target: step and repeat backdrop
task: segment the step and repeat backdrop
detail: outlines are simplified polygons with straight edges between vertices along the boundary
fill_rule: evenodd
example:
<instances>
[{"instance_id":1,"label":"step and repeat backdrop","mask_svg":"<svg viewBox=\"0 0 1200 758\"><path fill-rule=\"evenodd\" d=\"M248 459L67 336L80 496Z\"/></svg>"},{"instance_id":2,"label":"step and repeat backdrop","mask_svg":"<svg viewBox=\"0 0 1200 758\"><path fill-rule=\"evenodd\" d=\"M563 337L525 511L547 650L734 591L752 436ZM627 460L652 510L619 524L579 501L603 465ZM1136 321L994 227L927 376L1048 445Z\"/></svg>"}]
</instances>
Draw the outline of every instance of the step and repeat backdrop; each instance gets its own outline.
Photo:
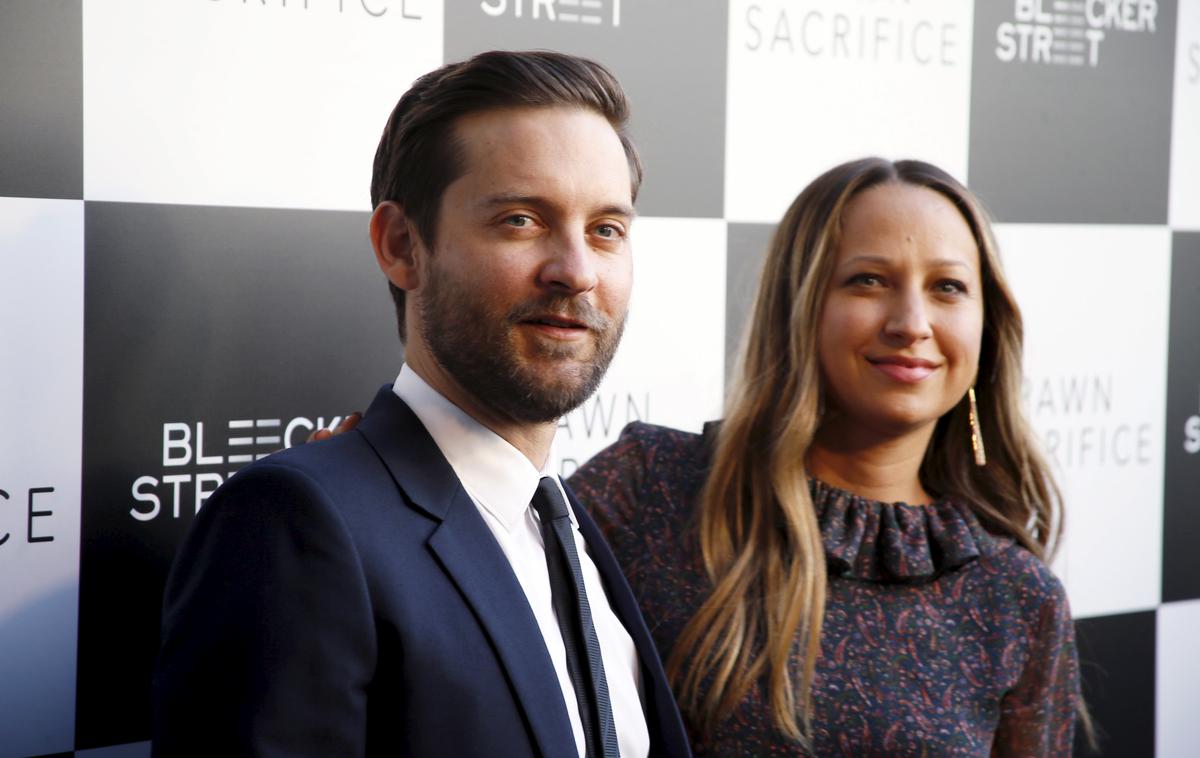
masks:
<instances>
[{"instance_id":1,"label":"step and repeat backdrop","mask_svg":"<svg viewBox=\"0 0 1200 758\"><path fill-rule=\"evenodd\" d=\"M388 294L366 237L371 158L388 112L416 75L489 48L551 48L593 57L611 66L627 87L647 174L634 233L637 282L627 336L599 393L560 423L558 454L567 474L635 419L692 429L720 415L725 382L772 226L797 192L826 167L864 154L929 159L970 183L994 214L1006 264L1028 324L1026 407L1066 491L1068 533L1054 568L1066 583L1077 620L1087 691L1107 756L1194 756L1200 732L1193 712L1200 693L1200 317L1200 0L316 0L1 0L0 5L0 755L146 756L161 590L174 550L206 497L238 468L363 408L403 361Z\"/></svg>"}]
</instances>

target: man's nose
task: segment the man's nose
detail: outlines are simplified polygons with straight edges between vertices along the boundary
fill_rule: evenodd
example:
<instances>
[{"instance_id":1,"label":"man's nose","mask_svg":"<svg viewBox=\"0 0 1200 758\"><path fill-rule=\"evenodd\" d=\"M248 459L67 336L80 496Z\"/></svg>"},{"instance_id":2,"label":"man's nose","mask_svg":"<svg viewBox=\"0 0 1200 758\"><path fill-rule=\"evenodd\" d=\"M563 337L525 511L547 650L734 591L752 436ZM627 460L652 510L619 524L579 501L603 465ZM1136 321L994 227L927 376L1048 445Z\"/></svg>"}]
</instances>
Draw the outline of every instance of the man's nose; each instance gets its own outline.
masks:
<instances>
[{"instance_id":1,"label":"man's nose","mask_svg":"<svg viewBox=\"0 0 1200 758\"><path fill-rule=\"evenodd\" d=\"M595 253L587 242L585 230L579 229L564 232L554 236L547 259L540 272L542 285L571 294L580 294L594 289L598 283L598 276L595 264Z\"/></svg>"}]
</instances>

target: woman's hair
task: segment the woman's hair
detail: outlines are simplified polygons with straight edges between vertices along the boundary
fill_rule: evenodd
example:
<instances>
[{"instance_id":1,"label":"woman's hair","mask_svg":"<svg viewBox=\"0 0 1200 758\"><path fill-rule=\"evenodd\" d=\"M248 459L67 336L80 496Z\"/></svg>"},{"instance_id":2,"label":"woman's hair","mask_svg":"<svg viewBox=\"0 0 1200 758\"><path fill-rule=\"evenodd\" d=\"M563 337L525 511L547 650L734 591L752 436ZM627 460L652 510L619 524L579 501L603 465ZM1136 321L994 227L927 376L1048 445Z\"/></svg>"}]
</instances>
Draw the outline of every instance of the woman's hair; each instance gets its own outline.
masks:
<instances>
[{"instance_id":1,"label":"woman's hair","mask_svg":"<svg viewBox=\"0 0 1200 758\"><path fill-rule=\"evenodd\" d=\"M806 458L820 422L822 387L817 345L820 314L837 255L845 209L852 199L871 187L889 183L926 187L946 197L962 214L978 246L984 305L982 344L975 388L988 465L976 466L970 443L969 407L965 399L939 419L919 470L924 489L968 505L990 532L1011 536L1040 559L1049 560L1061 529L1061 497L1021 410L1023 326L1019 310L1004 278L987 214L973 194L946 172L928 163L867 158L839 165L814 180L793 202L776 230L764 266L738 371L731 386L726 416L719 429L699 505L699 548L714 590L685 627L670 656L667 667L683 710L694 728L709 733L765 675L765 696L778 730L803 743L811 737L811 687L818 655L826 589L825 555L807 480ZM798 639L799 672L789 663Z\"/></svg>"}]
</instances>

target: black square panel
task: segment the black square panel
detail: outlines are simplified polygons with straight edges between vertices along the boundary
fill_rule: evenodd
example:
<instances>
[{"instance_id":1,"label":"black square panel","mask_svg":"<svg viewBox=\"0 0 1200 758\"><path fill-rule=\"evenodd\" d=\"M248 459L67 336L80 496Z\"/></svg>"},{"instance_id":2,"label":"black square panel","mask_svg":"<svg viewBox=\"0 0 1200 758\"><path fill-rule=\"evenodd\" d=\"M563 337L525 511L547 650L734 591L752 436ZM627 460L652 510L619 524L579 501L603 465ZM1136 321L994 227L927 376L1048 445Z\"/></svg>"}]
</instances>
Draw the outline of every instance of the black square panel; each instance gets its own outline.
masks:
<instances>
[{"instance_id":1,"label":"black square panel","mask_svg":"<svg viewBox=\"0 0 1200 758\"><path fill-rule=\"evenodd\" d=\"M677 3L610 0L473 0L444 3L444 53L447 61L456 61L490 49L552 49L596 59L612 69L628 94L632 108L631 130L645 160L646 176L638 201L639 212L647 216L716 217L723 216L728 5L722 2Z\"/></svg>"},{"instance_id":2,"label":"black square panel","mask_svg":"<svg viewBox=\"0 0 1200 758\"><path fill-rule=\"evenodd\" d=\"M1156 612L1142 612L1082 619L1075 623L1083 684L1083 694L1095 725L1099 752L1090 749L1082 729L1076 729L1075 755L1098 755L1118 757L1154 756L1155 741Z\"/></svg>"},{"instance_id":3,"label":"black square panel","mask_svg":"<svg viewBox=\"0 0 1200 758\"><path fill-rule=\"evenodd\" d=\"M1176 4L1167 0L1136 3L978 0L975 5L970 124L969 183L1001 221L1015 223L1094 223L1161 224L1166 223L1174 68Z\"/></svg>"},{"instance_id":4,"label":"black square panel","mask_svg":"<svg viewBox=\"0 0 1200 758\"><path fill-rule=\"evenodd\" d=\"M1200 598L1200 519L1200 232L1175 232L1172 245L1165 440L1163 551L1163 600L1170 601Z\"/></svg>"},{"instance_id":5,"label":"black square panel","mask_svg":"<svg viewBox=\"0 0 1200 758\"><path fill-rule=\"evenodd\" d=\"M140 740L149 737L151 672L158 644L161 593L173 554L202 500L225 478L252 459L304 438L319 421L365 408L380 385L393 380L402 360L391 300L367 239L367 213L91 203L85 208L85 314L82 531L76 747L87 748Z\"/></svg>"}]
</instances>

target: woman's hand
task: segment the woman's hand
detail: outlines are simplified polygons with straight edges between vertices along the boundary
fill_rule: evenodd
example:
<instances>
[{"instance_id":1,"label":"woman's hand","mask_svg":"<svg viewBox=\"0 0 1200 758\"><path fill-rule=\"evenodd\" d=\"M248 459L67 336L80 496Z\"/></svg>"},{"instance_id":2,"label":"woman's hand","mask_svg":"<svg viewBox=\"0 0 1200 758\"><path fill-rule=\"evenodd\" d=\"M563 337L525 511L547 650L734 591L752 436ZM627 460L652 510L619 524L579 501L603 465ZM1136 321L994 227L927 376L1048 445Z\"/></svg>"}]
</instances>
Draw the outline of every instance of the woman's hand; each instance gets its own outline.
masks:
<instances>
[{"instance_id":1,"label":"woman's hand","mask_svg":"<svg viewBox=\"0 0 1200 758\"><path fill-rule=\"evenodd\" d=\"M362 414L356 411L348 415L335 427L331 430L323 428L315 429L308 437L306 442L313 442L328 439L332 437L349 431L355 428L361 420Z\"/></svg>"}]
</instances>

